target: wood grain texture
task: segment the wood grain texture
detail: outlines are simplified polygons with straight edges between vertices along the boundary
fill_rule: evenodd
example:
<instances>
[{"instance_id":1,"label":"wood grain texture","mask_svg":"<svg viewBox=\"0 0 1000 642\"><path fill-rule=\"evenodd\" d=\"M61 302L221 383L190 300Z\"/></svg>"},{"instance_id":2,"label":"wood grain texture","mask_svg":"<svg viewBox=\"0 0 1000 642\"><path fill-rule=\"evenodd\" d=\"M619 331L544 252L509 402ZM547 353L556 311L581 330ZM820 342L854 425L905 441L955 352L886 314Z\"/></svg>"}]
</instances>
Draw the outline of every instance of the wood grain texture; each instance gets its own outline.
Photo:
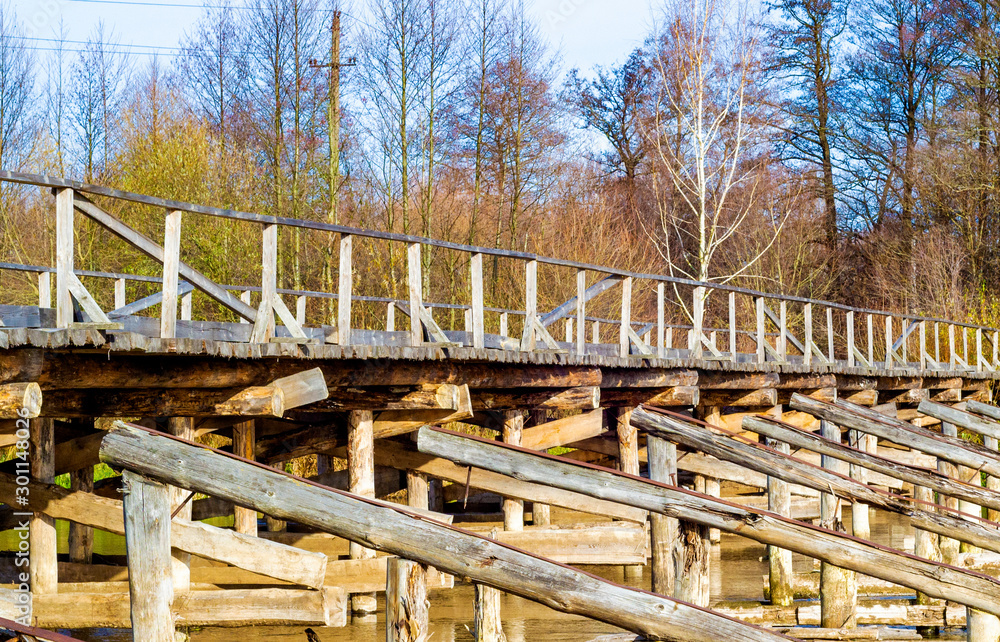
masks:
<instances>
[{"instance_id":1,"label":"wood grain texture","mask_svg":"<svg viewBox=\"0 0 1000 642\"><path fill-rule=\"evenodd\" d=\"M235 460L230 456L119 423L107 436L101 450L105 461L237 503L252 505L257 510L355 540L364 545L386 551L546 605L562 612L583 615L658 639L717 641L721 635L734 641L787 639L667 598L616 585L592 575L538 558L453 527L410 515L406 508L375 505L360 497L323 488L261 466Z\"/></svg>"}]
</instances>

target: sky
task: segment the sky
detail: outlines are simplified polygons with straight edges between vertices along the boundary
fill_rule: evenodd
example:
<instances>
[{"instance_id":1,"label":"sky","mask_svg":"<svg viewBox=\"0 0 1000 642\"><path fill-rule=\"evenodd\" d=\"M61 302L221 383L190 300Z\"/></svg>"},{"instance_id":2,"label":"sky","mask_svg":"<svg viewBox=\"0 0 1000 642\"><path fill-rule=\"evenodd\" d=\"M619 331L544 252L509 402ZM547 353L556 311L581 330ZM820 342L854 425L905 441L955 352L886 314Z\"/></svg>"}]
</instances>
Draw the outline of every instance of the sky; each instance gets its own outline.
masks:
<instances>
[{"instance_id":1,"label":"sky","mask_svg":"<svg viewBox=\"0 0 1000 642\"><path fill-rule=\"evenodd\" d=\"M200 16L202 3L198 0L122 0L120 4L90 0L6 0L15 10L34 38L54 38L62 18L69 40L83 41L91 34L96 24L102 19L123 44L141 45L145 47L175 47L184 31ZM590 69L595 65L610 65L622 62L631 50L640 45L650 20L649 0L528 0L527 4L535 13L538 24L543 33L562 54L564 68ZM51 47L52 42L32 42L40 48ZM47 52L40 51L40 58Z\"/></svg>"}]
</instances>

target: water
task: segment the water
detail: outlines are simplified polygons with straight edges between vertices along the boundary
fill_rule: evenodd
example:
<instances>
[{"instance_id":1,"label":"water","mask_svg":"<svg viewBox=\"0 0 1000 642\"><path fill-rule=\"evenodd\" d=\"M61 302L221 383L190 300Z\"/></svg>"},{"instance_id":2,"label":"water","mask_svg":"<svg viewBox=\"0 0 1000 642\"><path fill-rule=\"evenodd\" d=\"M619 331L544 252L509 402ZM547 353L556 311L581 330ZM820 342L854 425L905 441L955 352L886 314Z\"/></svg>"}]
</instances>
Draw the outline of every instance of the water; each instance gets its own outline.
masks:
<instances>
[{"instance_id":1,"label":"water","mask_svg":"<svg viewBox=\"0 0 1000 642\"><path fill-rule=\"evenodd\" d=\"M544 639L553 642L585 642L600 635L622 631L611 626L582 617L565 615L538 604L505 594L501 600L505 632L510 642L525 642ZM713 603L738 600L763 600L764 578L767 572L766 547L738 536L723 534L721 544L712 548L712 589ZM473 590L471 585L456 584L455 589L432 592L430 596L431 642L467 642L473 640L470 631L473 621ZM208 628L189 631L194 642L222 642L305 641L304 627ZM384 640L384 604L380 595L378 615L353 619L346 628L328 628L314 627L323 642L372 642ZM880 513L872 524L872 540L899 549L912 549L913 532L903 517ZM90 630L70 632L79 639L95 642L132 642L129 631ZM621 584L627 584L622 567L587 567L589 571ZM95 542L95 548L102 554L123 555L123 542L109 535L105 542ZM793 560L795 572L809 572L817 564L810 558L795 554ZM647 570L643 578L632 586L648 589L650 579ZM849 508L844 521L850 524Z\"/></svg>"}]
</instances>

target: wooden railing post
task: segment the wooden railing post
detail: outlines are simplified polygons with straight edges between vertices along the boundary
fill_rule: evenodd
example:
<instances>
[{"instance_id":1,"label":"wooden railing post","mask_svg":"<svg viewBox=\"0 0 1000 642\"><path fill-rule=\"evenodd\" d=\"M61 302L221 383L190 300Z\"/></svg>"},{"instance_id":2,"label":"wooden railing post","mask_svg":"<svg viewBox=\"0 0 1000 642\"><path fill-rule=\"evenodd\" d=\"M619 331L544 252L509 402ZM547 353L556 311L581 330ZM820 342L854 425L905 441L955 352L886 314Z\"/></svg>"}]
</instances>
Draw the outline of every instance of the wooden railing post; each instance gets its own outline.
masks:
<instances>
[{"instance_id":1,"label":"wooden railing post","mask_svg":"<svg viewBox=\"0 0 1000 642\"><path fill-rule=\"evenodd\" d=\"M38 278L39 308L51 308L51 272L39 272Z\"/></svg>"},{"instance_id":2,"label":"wooden railing post","mask_svg":"<svg viewBox=\"0 0 1000 642\"><path fill-rule=\"evenodd\" d=\"M352 325L353 264L353 236L348 234L342 234L340 239L338 281L338 304L337 327L338 344L342 346L351 345ZM415 311L411 309L411 314L416 315Z\"/></svg>"},{"instance_id":3,"label":"wooden railing post","mask_svg":"<svg viewBox=\"0 0 1000 642\"><path fill-rule=\"evenodd\" d=\"M886 351L885 358L885 367L887 370L892 368L893 364L892 350L893 338L893 324L891 315L885 315L885 347Z\"/></svg>"},{"instance_id":4,"label":"wooden railing post","mask_svg":"<svg viewBox=\"0 0 1000 642\"><path fill-rule=\"evenodd\" d=\"M828 346L828 359L831 364L835 363L835 336L833 318L833 309L827 306L826 311L827 330Z\"/></svg>"},{"instance_id":5,"label":"wooden railing post","mask_svg":"<svg viewBox=\"0 0 1000 642\"><path fill-rule=\"evenodd\" d=\"M731 291L729 294L729 342L730 360L733 364L738 362L737 327L736 293Z\"/></svg>"},{"instance_id":6,"label":"wooden railing post","mask_svg":"<svg viewBox=\"0 0 1000 642\"><path fill-rule=\"evenodd\" d=\"M192 320L193 292L189 291L181 296L180 315L180 320L188 321Z\"/></svg>"},{"instance_id":7,"label":"wooden railing post","mask_svg":"<svg viewBox=\"0 0 1000 642\"><path fill-rule=\"evenodd\" d=\"M993 351L992 362L995 370L1000 370L1000 331L994 331L992 344L993 346Z\"/></svg>"},{"instance_id":8,"label":"wooden railing post","mask_svg":"<svg viewBox=\"0 0 1000 642\"><path fill-rule=\"evenodd\" d=\"M115 279L114 288L114 309L119 309L123 307L127 304L126 281L125 278Z\"/></svg>"},{"instance_id":9,"label":"wooden railing post","mask_svg":"<svg viewBox=\"0 0 1000 642\"><path fill-rule=\"evenodd\" d=\"M766 326L765 321L764 309L765 303L763 297L756 298L756 318L757 340L757 363L764 363L766 359L765 344L766 340L765 331Z\"/></svg>"},{"instance_id":10,"label":"wooden railing post","mask_svg":"<svg viewBox=\"0 0 1000 642\"><path fill-rule=\"evenodd\" d=\"M474 348L480 349L485 348L484 290L483 279L483 257L481 253L474 253L471 257L470 265L471 275L471 300L472 344Z\"/></svg>"},{"instance_id":11,"label":"wooden railing post","mask_svg":"<svg viewBox=\"0 0 1000 642\"><path fill-rule=\"evenodd\" d=\"M705 286L698 286L694 288L693 297L693 338L691 347L692 351L692 357L696 359L702 359L704 349L703 342L703 336L705 304Z\"/></svg>"},{"instance_id":12,"label":"wooden railing post","mask_svg":"<svg viewBox=\"0 0 1000 642\"><path fill-rule=\"evenodd\" d=\"M787 304L784 299L779 302L779 335L777 347L780 363L787 363Z\"/></svg>"},{"instance_id":13,"label":"wooden railing post","mask_svg":"<svg viewBox=\"0 0 1000 642\"><path fill-rule=\"evenodd\" d=\"M976 342L976 371L982 372L983 352L982 347L982 328L977 328L975 332Z\"/></svg>"},{"instance_id":14,"label":"wooden railing post","mask_svg":"<svg viewBox=\"0 0 1000 642\"><path fill-rule=\"evenodd\" d=\"M576 321L576 351L578 355L584 355L586 352L586 303L585 299L586 287L586 271L581 269L576 272L577 288Z\"/></svg>"},{"instance_id":15,"label":"wooden railing post","mask_svg":"<svg viewBox=\"0 0 1000 642\"><path fill-rule=\"evenodd\" d=\"M390 301L387 305L386 310L386 331L391 332L395 332L395 317L396 305L394 301Z\"/></svg>"},{"instance_id":16,"label":"wooden railing post","mask_svg":"<svg viewBox=\"0 0 1000 642\"><path fill-rule=\"evenodd\" d=\"M807 302L804 306L804 344L805 352L803 356L804 365L808 366L812 365L813 326L812 311L812 304Z\"/></svg>"},{"instance_id":17,"label":"wooden railing post","mask_svg":"<svg viewBox=\"0 0 1000 642\"><path fill-rule=\"evenodd\" d=\"M592 343L596 345L600 343L600 321L594 320L592 327Z\"/></svg>"},{"instance_id":18,"label":"wooden railing post","mask_svg":"<svg viewBox=\"0 0 1000 642\"><path fill-rule=\"evenodd\" d=\"M953 370L957 367L955 337L955 326L952 324L948 324L949 354L949 368Z\"/></svg>"},{"instance_id":19,"label":"wooden railing post","mask_svg":"<svg viewBox=\"0 0 1000 642\"><path fill-rule=\"evenodd\" d=\"M522 351L533 351L536 346L536 339L535 324L537 316L537 260L528 260L525 265L525 314L521 348Z\"/></svg>"},{"instance_id":20,"label":"wooden railing post","mask_svg":"<svg viewBox=\"0 0 1000 642\"><path fill-rule=\"evenodd\" d=\"M56 194L56 327L61 328L68 328L73 322L73 304L70 292L70 281L74 268L74 192L71 188L59 189Z\"/></svg>"},{"instance_id":21,"label":"wooden railing post","mask_svg":"<svg viewBox=\"0 0 1000 642\"><path fill-rule=\"evenodd\" d=\"M305 295L300 295L296 297L296 321L300 326L304 325L306 321L306 317L308 301L308 297Z\"/></svg>"},{"instance_id":22,"label":"wooden railing post","mask_svg":"<svg viewBox=\"0 0 1000 642\"><path fill-rule=\"evenodd\" d=\"M922 319L919 323L919 361L921 370L926 370L927 363L926 352L926 322Z\"/></svg>"},{"instance_id":23,"label":"wooden railing post","mask_svg":"<svg viewBox=\"0 0 1000 642\"><path fill-rule=\"evenodd\" d=\"M855 339L854 316L854 311L852 310L847 312L846 317L847 345L847 361L848 367L855 367Z\"/></svg>"},{"instance_id":24,"label":"wooden railing post","mask_svg":"<svg viewBox=\"0 0 1000 642\"><path fill-rule=\"evenodd\" d=\"M265 324L264 341L269 340L275 334L275 322L272 307L272 302L277 293L277 261L278 239L278 226L273 224L265 224L263 228L262 259L262 273L261 300L263 304L260 309L267 313L267 318L262 322Z\"/></svg>"},{"instance_id":25,"label":"wooden railing post","mask_svg":"<svg viewBox=\"0 0 1000 642\"><path fill-rule=\"evenodd\" d=\"M411 346L419 346L423 344L423 326L418 309L423 305L421 253L421 247L419 243L410 243L407 250L408 262L408 286L410 310L410 318Z\"/></svg>"},{"instance_id":26,"label":"wooden railing post","mask_svg":"<svg viewBox=\"0 0 1000 642\"><path fill-rule=\"evenodd\" d=\"M868 362L873 368L875 364L874 357L874 333L873 314L867 314L867 332Z\"/></svg>"},{"instance_id":27,"label":"wooden railing post","mask_svg":"<svg viewBox=\"0 0 1000 642\"><path fill-rule=\"evenodd\" d=\"M249 306L251 301L251 291L247 290L242 292L239 296L239 298L241 301ZM249 321L241 316L239 319L239 323L244 324L249 324Z\"/></svg>"},{"instance_id":28,"label":"wooden railing post","mask_svg":"<svg viewBox=\"0 0 1000 642\"><path fill-rule=\"evenodd\" d=\"M630 339L628 331L631 325L631 310L632 288L633 282L631 277L625 277L622 282L621 317L619 333L620 345L620 356L624 358L628 357L630 353Z\"/></svg>"}]
</instances>

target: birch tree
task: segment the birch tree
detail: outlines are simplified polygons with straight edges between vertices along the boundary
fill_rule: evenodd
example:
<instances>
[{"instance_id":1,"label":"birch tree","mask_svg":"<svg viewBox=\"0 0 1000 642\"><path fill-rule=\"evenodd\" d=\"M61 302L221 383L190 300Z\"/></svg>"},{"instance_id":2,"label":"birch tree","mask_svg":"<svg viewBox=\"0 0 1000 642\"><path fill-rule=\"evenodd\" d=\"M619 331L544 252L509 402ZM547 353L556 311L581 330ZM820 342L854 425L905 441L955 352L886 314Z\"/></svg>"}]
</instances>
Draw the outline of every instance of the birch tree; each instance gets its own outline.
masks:
<instances>
[{"instance_id":1,"label":"birch tree","mask_svg":"<svg viewBox=\"0 0 1000 642\"><path fill-rule=\"evenodd\" d=\"M657 89L656 108L646 127L659 169L653 176L659 219L657 245L671 275L707 282L726 283L749 272L776 240L788 212L765 211L758 201L759 176L757 171L765 145L759 121L763 116L757 88L760 72L758 37L750 28L727 28L728 24L745 26L752 22L743 12L735 12L720 0L679 0L664 9L650 66ZM774 221L774 233L769 242L735 271L721 275L715 268L716 256L753 216L766 216ZM677 292L677 296L692 317L702 315L710 290L702 289L703 297L695 297L693 310Z\"/></svg>"}]
</instances>

